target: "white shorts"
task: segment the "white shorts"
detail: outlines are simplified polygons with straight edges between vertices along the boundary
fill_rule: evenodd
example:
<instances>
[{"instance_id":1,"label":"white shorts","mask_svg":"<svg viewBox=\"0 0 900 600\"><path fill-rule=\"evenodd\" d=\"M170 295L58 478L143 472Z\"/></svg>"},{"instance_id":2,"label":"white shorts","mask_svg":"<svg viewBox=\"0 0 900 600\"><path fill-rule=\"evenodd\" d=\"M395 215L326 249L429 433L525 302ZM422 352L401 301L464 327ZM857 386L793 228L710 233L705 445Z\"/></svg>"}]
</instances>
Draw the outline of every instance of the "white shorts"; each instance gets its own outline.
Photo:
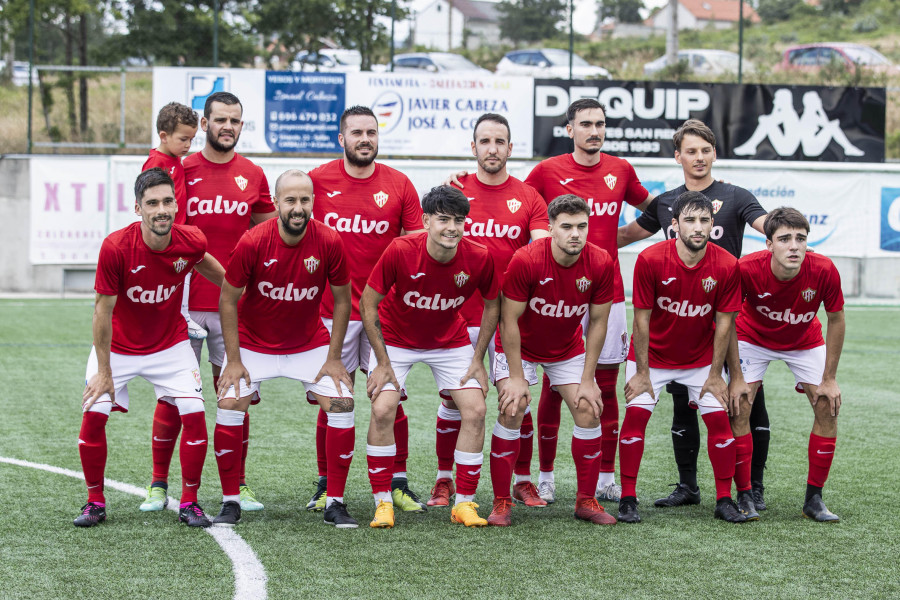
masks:
<instances>
[{"instance_id":1,"label":"white shorts","mask_svg":"<svg viewBox=\"0 0 900 600\"><path fill-rule=\"evenodd\" d=\"M551 387L570 384L580 384L585 366L585 353L575 357L563 361L543 363L532 362L522 359L522 365L526 380L529 385L536 385L539 380L537 374L537 365L542 366L545 374L549 377ZM494 380L498 382L509 377L509 364L505 353L496 353L494 363Z\"/></svg>"},{"instance_id":2,"label":"white shorts","mask_svg":"<svg viewBox=\"0 0 900 600\"><path fill-rule=\"evenodd\" d=\"M351 320L348 324L348 328L343 343L341 360L348 372L352 374L358 368L364 372L368 372L369 357L371 350L371 346L361 321L355 321ZM322 318L323 323L328 330L330 335L333 327L333 319Z\"/></svg>"},{"instance_id":3,"label":"white shorts","mask_svg":"<svg viewBox=\"0 0 900 600\"><path fill-rule=\"evenodd\" d=\"M826 356L826 346L824 345L809 349L788 351L771 350L748 342L738 341L739 351L742 372L747 383L758 382L762 381L770 362L780 360L785 362L794 376L798 391L802 391L802 383L819 386L823 378Z\"/></svg>"},{"instance_id":4,"label":"white shorts","mask_svg":"<svg viewBox=\"0 0 900 600\"><path fill-rule=\"evenodd\" d=\"M413 365L420 362L429 365L440 392L464 389L481 389L481 385L474 378L467 380L463 385L459 382L466 373L474 356L474 351L471 345L454 348L446 348L423 350L417 350L390 346L386 348L395 375L402 389L405 390L405 382ZM368 363L373 369L377 362L372 350ZM397 390L392 384L388 384L382 389L389 390Z\"/></svg>"},{"instance_id":5,"label":"white shorts","mask_svg":"<svg viewBox=\"0 0 900 600\"><path fill-rule=\"evenodd\" d=\"M687 387L690 406L699 409L701 414L725 410L716 398L708 392L701 397L700 393L710 373L710 366L688 369L669 369L649 368L649 374L655 399L645 392L626 404L629 406L639 406L652 412L658 401L660 392L668 383L674 382L680 383ZM636 362L627 360L625 379L627 383L636 374Z\"/></svg>"},{"instance_id":6,"label":"white shorts","mask_svg":"<svg viewBox=\"0 0 900 600\"><path fill-rule=\"evenodd\" d=\"M157 398L193 398L202 399L202 389L201 378L197 362L188 341L184 340L167 349L155 353L143 355L131 355L111 353L110 359L115 395L114 409L124 412L128 412L129 400L127 384L136 377L142 377L152 384ZM92 348L86 368L85 384L99 371L96 350ZM111 403L111 397L105 393L93 404Z\"/></svg>"},{"instance_id":7,"label":"white shorts","mask_svg":"<svg viewBox=\"0 0 900 600\"><path fill-rule=\"evenodd\" d=\"M240 397L252 396L257 399L261 382L280 377L301 381L308 395L312 393L327 397L353 398L352 392L341 382L341 393L337 392L332 378L327 376L314 383L315 378L327 358L329 346L325 345L304 352L282 355L264 354L240 347L241 361L250 375L251 383L249 388L243 378L241 382ZM235 398L233 385L226 393L225 398Z\"/></svg>"},{"instance_id":8,"label":"white shorts","mask_svg":"<svg viewBox=\"0 0 900 600\"><path fill-rule=\"evenodd\" d=\"M598 360L598 364L619 364L625 361L628 354L629 340L627 329L625 302L611 304L608 320L605 342ZM586 337L590 317L589 310L582 322L583 333Z\"/></svg>"},{"instance_id":9,"label":"white shorts","mask_svg":"<svg viewBox=\"0 0 900 600\"><path fill-rule=\"evenodd\" d=\"M209 362L214 365L221 367L225 359L225 348L219 312L190 311L190 318L209 333L205 339L207 346L209 357ZM191 339L190 342L195 354L198 365L200 361L202 347L204 340Z\"/></svg>"}]
</instances>

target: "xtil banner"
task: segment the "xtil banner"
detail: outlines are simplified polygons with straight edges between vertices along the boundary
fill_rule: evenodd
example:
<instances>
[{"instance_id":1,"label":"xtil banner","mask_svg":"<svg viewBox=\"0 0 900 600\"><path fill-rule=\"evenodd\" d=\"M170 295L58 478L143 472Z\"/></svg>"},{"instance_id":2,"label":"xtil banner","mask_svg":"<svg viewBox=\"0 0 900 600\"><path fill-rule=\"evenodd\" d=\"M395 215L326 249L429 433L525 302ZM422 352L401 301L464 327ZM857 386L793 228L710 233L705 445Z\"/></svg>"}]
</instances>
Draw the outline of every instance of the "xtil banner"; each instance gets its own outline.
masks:
<instances>
[{"instance_id":1,"label":"xtil banner","mask_svg":"<svg viewBox=\"0 0 900 600\"><path fill-rule=\"evenodd\" d=\"M579 98L595 98L606 106L606 140L602 151L621 156L672 157L674 152L672 134L686 119L697 118L710 126L716 135L718 157L769 160L884 162L886 92L884 88L863 88L650 82L535 80L534 156L551 156L572 151L573 145L566 131L566 107Z\"/></svg>"}]
</instances>

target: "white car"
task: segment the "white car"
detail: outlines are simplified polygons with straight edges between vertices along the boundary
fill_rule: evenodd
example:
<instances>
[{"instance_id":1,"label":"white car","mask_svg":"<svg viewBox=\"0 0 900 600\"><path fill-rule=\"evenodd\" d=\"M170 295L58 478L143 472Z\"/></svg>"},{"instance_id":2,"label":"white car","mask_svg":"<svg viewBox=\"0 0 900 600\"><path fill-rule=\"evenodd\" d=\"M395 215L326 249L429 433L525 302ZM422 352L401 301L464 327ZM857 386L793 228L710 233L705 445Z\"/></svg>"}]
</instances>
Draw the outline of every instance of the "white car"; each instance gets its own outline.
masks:
<instances>
[{"instance_id":1,"label":"white car","mask_svg":"<svg viewBox=\"0 0 900 600\"><path fill-rule=\"evenodd\" d=\"M546 48L544 49L518 50L509 52L501 59L497 66L496 71L497 75L516 75L531 76L537 78L552 78L565 79L569 78L569 51L558 49ZM590 64L578 55L572 54L572 79L611 78L609 72L604 68Z\"/></svg>"},{"instance_id":2,"label":"white car","mask_svg":"<svg viewBox=\"0 0 900 600\"><path fill-rule=\"evenodd\" d=\"M720 50L706 49L684 49L678 51L678 60L687 62L691 72L696 75L715 77L732 74L737 74L738 68L739 55L733 52ZM667 56L663 56L644 65L644 75L650 76L664 69L667 65ZM742 72L752 72L755 67L751 62L744 59Z\"/></svg>"},{"instance_id":3,"label":"white car","mask_svg":"<svg viewBox=\"0 0 900 600\"><path fill-rule=\"evenodd\" d=\"M472 74L485 75L491 72L482 68L460 55L452 53L438 52L430 52L426 53L414 53L395 55L393 63L395 72L431 73L454 72L467 72ZM385 69L390 72L390 64Z\"/></svg>"},{"instance_id":4,"label":"white car","mask_svg":"<svg viewBox=\"0 0 900 600\"><path fill-rule=\"evenodd\" d=\"M12 83L16 86L24 86L28 85L28 62L24 61L13 61ZM36 87L38 84L38 79L37 68L32 69L32 82ZM6 60L0 60L0 72L6 69Z\"/></svg>"},{"instance_id":5,"label":"white car","mask_svg":"<svg viewBox=\"0 0 900 600\"><path fill-rule=\"evenodd\" d=\"M322 49L313 53L302 51L298 53L291 65L292 71L315 72L360 72L362 59L358 50L336 49Z\"/></svg>"}]
</instances>

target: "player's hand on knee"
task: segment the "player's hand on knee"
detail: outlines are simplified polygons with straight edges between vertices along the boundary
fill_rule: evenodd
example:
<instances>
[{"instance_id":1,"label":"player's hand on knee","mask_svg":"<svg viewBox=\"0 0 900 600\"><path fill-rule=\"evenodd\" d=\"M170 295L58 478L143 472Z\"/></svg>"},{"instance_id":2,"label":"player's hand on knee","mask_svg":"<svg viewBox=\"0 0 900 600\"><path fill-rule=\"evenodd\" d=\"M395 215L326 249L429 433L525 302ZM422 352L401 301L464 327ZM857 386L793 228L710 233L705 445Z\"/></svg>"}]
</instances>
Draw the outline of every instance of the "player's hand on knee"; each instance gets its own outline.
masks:
<instances>
[{"instance_id":1,"label":"player's hand on knee","mask_svg":"<svg viewBox=\"0 0 900 600\"><path fill-rule=\"evenodd\" d=\"M700 392L700 399L707 393L713 395L724 409L728 412L729 404L729 398L728 387L721 375L711 373L704 384Z\"/></svg>"},{"instance_id":2,"label":"player's hand on knee","mask_svg":"<svg viewBox=\"0 0 900 600\"><path fill-rule=\"evenodd\" d=\"M469 380L474 379L480 384L484 395L487 396L489 388L487 372L483 363L473 360L465 374L460 380L460 385L465 385Z\"/></svg>"},{"instance_id":3,"label":"player's hand on knee","mask_svg":"<svg viewBox=\"0 0 900 600\"><path fill-rule=\"evenodd\" d=\"M218 381L217 400L223 400L230 387L234 387L236 398L240 397L240 383L243 378L248 389L252 381L251 380L249 373L240 361L228 362L222 371Z\"/></svg>"},{"instance_id":4,"label":"player's hand on knee","mask_svg":"<svg viewBox=\"0 0 900 600\"><path fill-rule=\"evenodd\" d=\"M115 391L111 373L100 373L98 372L90 378L85 387L83 394L83 401L82 406L85 411L89 409L102 395L108 394L112 402L115 403Z\"/></svg>"},{"instance_id":5,"label":"player's hand on knee","mask_svg":"<svg viewBox=\"0 0 900 600\"><path fill-rule=\"evenodd\" d=\"M582 406L582 402L586 403L590 409L595 419L599 419L602 412L601 392L595 380L592 378L588 381L582 381L577 388L574 403L576 409Z\"/></svg>"},{"instance_id":6,"label":"player's hand on knee","mask_svg":"<svg viewBox=\"0 0 900 600\"><path fill-rule=\"evenodd\" d=\"M728 404L726 408L730 416L735 417L740 416L740 409L742 401L752 405L751 389L749 385L744 381L742 377L736 378L731 379L728 385Z\"/></svg>"},{"instance_id":7,"label":"player's hand on knee","mask_svg":"<svg viewBox=\"0 0 900 600\"><path fill-rule=\"evenodd\" d=\"M342 392L340 383L344 383L351 393L353 393L353 381L340 359L327 359L317 374L314 379L314 383L318 383L323 377L327 376L331 377L339 397Z\"/></svg>"},{"instance_id":8,"label":"player's hand on knee","mask_svg":"<svg viewBox=\"0 0 900 600\"><path fill-rule=\"evenodd\" d=\"M400 393L400 385L391 366L378 364L372 371L367 380L367 394L372 402L375 402L377 398L387 384L392 384L397 392Z\"/></svg>"},{"instance_id":9,"label":"player's hand on knee","mask_svg":"<svg viewBox=\"0 0 900 600\"><path fill-rule=\"evenodd\" d=\"M446 179L441 183L445 186L453 184L459 188L464 188L464 185L459 182L460 178L465 177L468 173L467 171L463 170L452 174Z\"/></svg>"},{"instance_id":10,"label":"player's hand on knee","mask_svg":"<svg viewBox=\"0 0 900 600\"><path fill-rule=\"evenodd\" d=\"M818 398L826 397L830 405L830 413L832 417L838 417L842 401L841 396L841 392L835 380L831 379L832 380L823 380L817 389L816 394Z\"/></svg>"},{"instance_id":11,"label":"player's hand on knee","mask_svg":"<svg viewBox=\"0 0 900 600\"><path fill-rule=\"evenodd\" d=\"M515 377L511 377L507 379L505 384L498 395L499 412L511 416L515 416L517 409L519 400L524 398L526 405L531 402L530 390L527 381L523 378Z\"/></svg>"},{"instance_id":12,"label":"player's hand on knee","mask_svg":"<svg viewBox=\"0 0 900 600\"><path fill-rule=\"evenodd\" d=\"M649 375L644 375L636 373L626 384L624 388L626 403L629 403L642 394L646 393L650 395L651 399L655 399L655 397Z\"/></svg>"}]
</instances>

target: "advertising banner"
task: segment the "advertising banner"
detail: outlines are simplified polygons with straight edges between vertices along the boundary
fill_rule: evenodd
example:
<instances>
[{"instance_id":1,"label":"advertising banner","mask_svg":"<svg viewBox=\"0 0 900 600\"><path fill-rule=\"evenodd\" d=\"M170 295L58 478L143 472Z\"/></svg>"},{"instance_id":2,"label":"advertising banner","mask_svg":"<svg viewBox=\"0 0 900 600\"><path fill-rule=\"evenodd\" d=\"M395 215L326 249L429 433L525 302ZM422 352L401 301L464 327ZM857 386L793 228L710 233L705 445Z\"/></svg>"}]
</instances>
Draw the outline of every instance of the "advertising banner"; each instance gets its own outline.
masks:
<instances>
[{"instance_id":1,"label":"advertising banner","mask_svg":"<svg viewBox=\"0 0 900 600\"><path fill-rule=\"evenodd\" d=\"M380 153L385 155L418 156L470 157L474 123L480 115L490 112L502 114L509 120L514 158L530 158L532 154L532 78L458 74L429 75L361 72L347 74L347 104L371 106L378 119Z\"/></svg>"},{"instance_id":2,"label":"advertising banner","mask_svg":"<svg viewBox=\"0 0 900 600\"><path fill-rule=\"evenodd\" d=\"M566 131L566 107L579 98L595 98L606 106L606 140L602 151L619 156L672 157L674 152L672 134L686 119L696 118L709 125L717 137L717 157L762 160L884 162L886 92L884 88L856 88L813 86L713 84L698 83L541 80L534 81L534 156L551 156L572 151L573 145Z\"/></svg>"},{"instance_id":3,"label":"advertising banner","mask_svg":"<svg viewBox=\"0 0 900 600\"><path fill-rule=\"evenodd\" d=\"M265 100L266 124L266 140L272 152L316 153L342 152L338 142L339 121L345 106L345 79L342 73L307 73L283 71L268 71L266 75Z\"/></svg>"}]
</instances>

